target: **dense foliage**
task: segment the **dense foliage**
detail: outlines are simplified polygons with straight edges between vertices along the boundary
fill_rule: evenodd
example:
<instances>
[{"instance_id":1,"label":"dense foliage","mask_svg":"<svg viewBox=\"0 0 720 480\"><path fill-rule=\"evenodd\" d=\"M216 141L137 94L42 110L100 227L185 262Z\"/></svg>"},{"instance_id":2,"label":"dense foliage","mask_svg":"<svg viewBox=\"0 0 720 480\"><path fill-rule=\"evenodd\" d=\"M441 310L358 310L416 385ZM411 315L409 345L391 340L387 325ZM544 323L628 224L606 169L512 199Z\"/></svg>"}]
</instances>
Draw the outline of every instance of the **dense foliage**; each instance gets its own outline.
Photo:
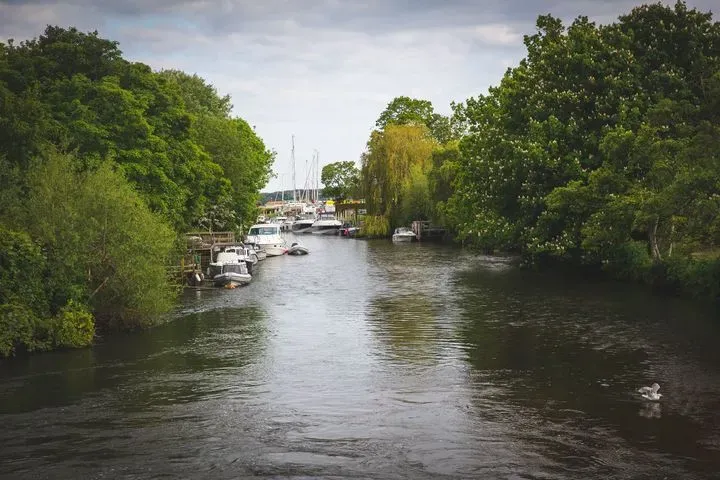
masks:
<instances>
[{"instance_id":1,"label":"dense foliage","mask_svg":"<svg viewBox=\"0 0 720 480\"><path fill-rule=\"evenodd\" d=\"M328 164L323 167L321 173L321 181L324 185L323 192L324 196L339 201L351 198L357 195L359 189L360 173L353 161L342 161Z\"/></svg>"},{"instance_id":2,"label":"dense foliage","mask_svg":"<svg viewBox=\"0 0 720 480\"><path fill-rule=\"evenodd\" d=\"M189 229L233 229L254 221L258 191L268 180L273 156L245 120L231 117L230 100L200 78L175 71L153 72L148 66L124 60L116 42L100 38L97 34L49 26L38 38L17 44L11 40L0 46L0 243L0 355L12 354L18 347L29 350L88 345L92 340L96 326L130 328L152 324L171 306L175 291L168 279L166 267L176 259L178 234Z\"/></svg>"},{"instance_id":3,"label":"dense foliage","mask_svg":"<svg viewBox=\"0 0 720 480\"><path fill-rule=\"evenodd\" d=\"M701 260L712 273L704 273L716 296L720 287L720 269L712 254L720 238L720 26L707 14L689 9L680 1L673 8L657 4L639 7L610 25L598 26L581 16L566 29L559 20L546 15L538 18L536 34L526 37L527 56L485 95L467 100L461 108L470 132L461 140L460 168L450 204L461 238L484 249L520 250L532 264L553 259L600 266L618 276L641 279L661 278L681 286L691 285L687 272L699 270L691 265Z\"/></svg>"},{"instance_id":4,"label":"dense foliage","mask_svg":"<svg viewBox=\"0 0 720 480\"><path fill-rule=\"evenodd\" d=\"M434 122L431 102L398 96L380 116L363 157L363 186L373 215L386 215L392 224L408 219L395 212L401 210L417 219L427 215L456 232L459 240L483 249L521 252L529 265L560 261L601 268L617 277L648 281L673 289L716 298L720 293L720 34L720 26L709 14L690 9L681 1L672 7L661 4L640 6L611 24L599 26L580 16L568 28L551 15L537 18L537 32L524 38L527 56L487 93L455 105L453 117ZM428 169L425 155L390 154L384 143L389 131L397 125L425 128L435 143Z\"/></svg>"},{"instance_id":5,"label":"dense foliage","mask_svg":"<svg viewBox=\"0 0 720 480\"><path fill-rule=\"evenodd\" d=\"M449 183L455 175L451 172L453 155L447 152L457 151L457 143L453 140L457 135L453 120L435 113L430 101L398 97L389 103L376 122L377 129L372 132L362 159L360 186L370 215L376 217L376 221L366 223L364 230L367 235L387 235L396 226L408 224L414 220L426 220L443 217L444 204L449 198Z\"/></svg>"}]
</instances>

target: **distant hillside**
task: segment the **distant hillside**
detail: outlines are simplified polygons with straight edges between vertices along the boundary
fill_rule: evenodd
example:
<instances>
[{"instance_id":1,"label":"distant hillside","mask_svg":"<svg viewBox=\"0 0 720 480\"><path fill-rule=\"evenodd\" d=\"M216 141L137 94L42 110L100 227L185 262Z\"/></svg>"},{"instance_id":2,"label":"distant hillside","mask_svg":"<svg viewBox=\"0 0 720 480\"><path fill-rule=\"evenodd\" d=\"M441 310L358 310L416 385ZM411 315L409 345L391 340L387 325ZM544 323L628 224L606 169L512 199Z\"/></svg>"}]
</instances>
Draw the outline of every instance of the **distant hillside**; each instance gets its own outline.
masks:
<instances>
[{"instance_id":1,"label":"distant hillside","mask_svg":"<svg viewBox=\"0 0 720 480\"><path fill-rule=\"evenodd\" d=\"M284 190L286 191L262 192L260 194L260 198L259 200L260 204L264 204L269 201L282 200L283 198L286 200L291 200L293 197L292 190ZM319 195L320 200L326 200L321 189ZM296 195L299 200L301 191L298 191Z\"/></svg>"}]
</instances>

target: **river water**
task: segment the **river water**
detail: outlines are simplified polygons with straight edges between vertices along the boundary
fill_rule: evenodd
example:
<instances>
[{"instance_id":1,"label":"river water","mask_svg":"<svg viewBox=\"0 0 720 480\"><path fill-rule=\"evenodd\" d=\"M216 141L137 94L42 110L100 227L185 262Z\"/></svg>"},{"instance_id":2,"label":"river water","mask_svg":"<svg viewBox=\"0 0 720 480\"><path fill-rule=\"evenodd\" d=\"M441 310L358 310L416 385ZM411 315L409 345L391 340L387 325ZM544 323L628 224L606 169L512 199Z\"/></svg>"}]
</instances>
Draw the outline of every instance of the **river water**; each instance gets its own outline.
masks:
<instances>
[{"instance_id":1,"label":"river water","mask_svg":"<svg viewBox=\"0 0 720 480\"><path fill-rule=\"evenodd\" d=\"M0 478L96 478L415 478L578 479L582 478L683 479L720 478L720 328L714 312L685 301L655 297L636 287L518 270L511 261L445 246L368 241L307 235L299 240L311 249L310 256L270 258L263 262L249 287L185 292L171 322L149 331L104 338L92 349L44 354L0 362ZM634 390L657 381L664 397L656 403L642 401Z\"/></svg>"}]
</instances>

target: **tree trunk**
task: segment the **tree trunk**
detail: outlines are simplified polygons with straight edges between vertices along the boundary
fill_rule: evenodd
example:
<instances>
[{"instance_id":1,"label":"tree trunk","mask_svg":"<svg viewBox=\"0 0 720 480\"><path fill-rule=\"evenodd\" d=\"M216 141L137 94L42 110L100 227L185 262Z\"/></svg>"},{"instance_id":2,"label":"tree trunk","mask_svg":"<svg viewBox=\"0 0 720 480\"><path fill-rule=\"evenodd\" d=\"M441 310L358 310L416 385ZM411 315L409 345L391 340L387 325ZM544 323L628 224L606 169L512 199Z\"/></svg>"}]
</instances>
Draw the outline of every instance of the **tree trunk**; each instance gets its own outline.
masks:
<instances>
[{"instance_id":1,"label":"tree trunk","mask_svg":"<svg viewBox=\"0 0 720 480\"><path fill-rule=\"evenodd\" d=\"M662 258L658 244L657 236L657 232L659 221L659 216L657 216L653 226L649 231L649 238L652 254L653 260L658 261L662 260Z\"/></svg>"}]
</instances>

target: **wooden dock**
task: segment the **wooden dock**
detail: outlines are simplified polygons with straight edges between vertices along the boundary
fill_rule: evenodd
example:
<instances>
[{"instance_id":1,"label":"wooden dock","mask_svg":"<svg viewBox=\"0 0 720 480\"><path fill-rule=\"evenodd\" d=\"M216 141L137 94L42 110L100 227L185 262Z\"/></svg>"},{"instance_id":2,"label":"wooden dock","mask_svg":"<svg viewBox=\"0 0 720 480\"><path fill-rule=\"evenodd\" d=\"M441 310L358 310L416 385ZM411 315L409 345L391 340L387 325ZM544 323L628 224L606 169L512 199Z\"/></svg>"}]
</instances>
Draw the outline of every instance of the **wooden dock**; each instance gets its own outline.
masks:
<instances>
[{"instance_id":1,"label":"wooden dock","mask_svg":"<svg viewBox=\"0 0 720 480\"><path fill-rule=\"evenodd\" d=\"M200 272L205 274L213 257L213 252L225 246L236 244L236 236L234 232L190 232L185 234L187 247L186 251L180 261L180 265L173 266L168 268L168 275L176 282L182 285L188 285L188 280L193 274Z\"/></svg>"},{"instance_id":2,"label":"wooden dock","mask_svg":"<svg viewBox=\"0 0 720 480\"><path fill-rule=\"evenodd\" d=\"M422 221L418 220L412 222L411 229L415 234L418 241L433 241L442 240L446 234L446 229L438 226L434 226L428 221Z\"/></svg>"}]
</instances>

